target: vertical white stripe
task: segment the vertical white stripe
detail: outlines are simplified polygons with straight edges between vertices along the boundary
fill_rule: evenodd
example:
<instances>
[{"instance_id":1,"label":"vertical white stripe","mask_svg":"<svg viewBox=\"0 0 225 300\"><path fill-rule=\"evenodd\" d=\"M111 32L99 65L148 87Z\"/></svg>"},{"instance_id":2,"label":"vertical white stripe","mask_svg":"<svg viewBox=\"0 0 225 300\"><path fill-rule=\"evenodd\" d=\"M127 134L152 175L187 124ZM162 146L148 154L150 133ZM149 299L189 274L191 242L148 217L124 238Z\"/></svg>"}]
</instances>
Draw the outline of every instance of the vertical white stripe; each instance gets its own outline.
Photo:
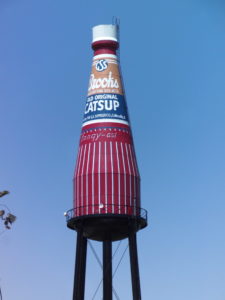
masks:
<instances>
[{"instance_id":1,"label":"vertical white stripe","mask_svg":"<svg viewBox=\"0 0 225 300\"><path fill-rule=\"evenodd\" d=\"M125 208L125 215L127 212L127 206L126 191L126 169L124 157L123 146L122 141L121 143L122 159L123 160L124 176L124 192L125 204L124 202Z\"/></svg>"},{"instance_id":2,"label":"vertical white stripe","mask_svg":"<svg viewBox=\"0 0 225 300\"><path fill-rule=\"evenodd\" d=\"M129 172L130 186L130 206L132 206L131 199L132 194L131 191L131 172L129 158L128 153L127 144L125 144L127 157L128 165Z\"/></svg>"},{"instance_id":3,"label":"vertical white stripe","mask_svg":"<svg viewBox=\"0 0 225 300\"><path fill-rule=\"evenodd\" d=\"M129 149L131 160L133 172L134 189L133 200L134 212L133 210L134 214L135 216L136 214L136 204L137 206L136 199L136 177L133 159L133 156L131 150L131 146L129 143Z\"/></svg>"},{"instance_id":4,"label":"vertical white stripe","mask_svg":"<svg viewBox=\"0 0 225 300\"><path fill-rule=\"evenodd\" d=\"M79 149L76 163L74 174L74 176L77 174L78 166L80 158L81 151L81 147L79 147Z\"/></svg>"},{"instance_id":5,"label":"vertical white stripe","mask_svg":"<svg viewBox=\"0 0 225 300\"><path fill-rule=\"evenodd\" d=\"M107 183L107 174L108 176L107 171L107 142L105 142L105 206L106 204L105 210L107 214L108 210L108 197L106 196L108 196L107 192L108 194Z\"/></svg>"},{"instance_id":6,"label":"vertical white stripe","mask_svg":"<svg viewBox=\"0 0 225 300\"><path fill-rule=\"evenodd\" d=\"M74 185L75 183L74 190L74 199L75 197L74 201L75 203L74 202L75 209L78 205L77 190L78 186L77 181L78 176L77 175L78 166L80 158L81 151L81 147L79 147L78 155L76 163L76 165L74 173ZM75 216L76 214L76 208L75 210Z\"/></svg>"},{"instance_id":7,"label":"vertical white stripe","mask_svg":"<svg viewBox=\"0 0 225 300\"><path fill-rule=\"evenodd\" d=\"M134 164L136 172L136 182L135 180L136 184L136 203L137 207L140 207L140 176L138 168L137 161L135 153L134 146L131 145L131 149L133 154ZM140 213L140 212L141 211L137 212Z\"/></svg>"},{"instance_id":8,"label":"vertical white stripe","mask_svg":"<svg viewBox=\"0 0 225 300\"><path fill-rule=\"evenodd\" d=\"M92 214L94 214L94 168L95 152L95 143L94 141L93 150L93 154L92 169Z\"/></svg>"},{"instance_id":9,"label":"vertical white stripe","mask_svg":"<svg viewBox=\"0 0 225 300\"><path fill-rule=\"evenodd\" d=\"M88 214L88 171L89 167L90 155L90 147L91 143L89 143L88 148L88 158L87 162L86 175L86 214Z\"/></svg>"},{"instance_id":10,"label":"vertical white stripe","mask_svg":"<svg viewBox=\"0 0 225 300\"><path fill-rule=\"evenodd\" d=\"M118 199L119 211L120 214L121 210L121 206L120 208L121 203L120 196L120 166L118 152L118 145L116 141L116 149L117 157L118 173Z\"/></svg>"},{"instance_id":11,"label":"vertical white stripe","mask_svg":"<svg viewBox=\"0 0 225 300\"><path fill-rule=\"evenodd\" d=\"M111 167L112 183L112 213L114 213L114 180L113 167L113 163L112 148L112 142L110 142L110 149L111 163Z\"/></svg>"},{"instance_id":12,"label":"vertical white stripe","mask_svg":"<svg viewBox=\"0 0 225 300\"><path fill-rule=\"evenodd\" d=\"M86 153L86 145L85 143L84 150L83 161L82 165L81 178L81 199L82 203L81 201L82 207L82 215L84 214L83 209L84 211L84 186L83 188L84 184L84 163L86 159L85 155Z\"/></svg>"},{"instance_id":13,"label":"vertical white stripe","mask_svg":"<svg viewBox=\"0 0 225 300\"><path fill-rule=\"evenodd\" d=\"M134 163L136 174L135 175L139 177L139 172L138 168L137 161L135 153L134 146L131 146L132 154L133 152Z\"/></svg>"},{"instance_id":14,"label":"vertical white stripe","mask_svg":"<svg viewBox=\"0 0 225 300\"><path fill-rule=\"evenodd\" d=\"M81 206L79 194L80 193L79 188L80 171L80 168L82 157L83 148L81 145L81 149L79 161L77 173L77 197L78 211L78 215L80 215L80 206Z\"/></svg>"},{"instance_id":15,"label":"vertical white stripe","mask_svg":"<svg viewBox=\"0 0 225 300\"><path fill-rule=\"evenodd\" d=\"M99 190L98 197L99 199L98 200L99 204L98 202L99 206L99 213L101 213L101 209L100 207L101 201L101 197L100 199L101 195L100 188L101 188L101 184L100 179L101 181L100 174L101 169L100 171L101 163L100 164L101 155L101 142L99 142L99 156L98 160L99 158L98 164L99 162L98 167L98 192Z\"/></svg>"}]
</instances>

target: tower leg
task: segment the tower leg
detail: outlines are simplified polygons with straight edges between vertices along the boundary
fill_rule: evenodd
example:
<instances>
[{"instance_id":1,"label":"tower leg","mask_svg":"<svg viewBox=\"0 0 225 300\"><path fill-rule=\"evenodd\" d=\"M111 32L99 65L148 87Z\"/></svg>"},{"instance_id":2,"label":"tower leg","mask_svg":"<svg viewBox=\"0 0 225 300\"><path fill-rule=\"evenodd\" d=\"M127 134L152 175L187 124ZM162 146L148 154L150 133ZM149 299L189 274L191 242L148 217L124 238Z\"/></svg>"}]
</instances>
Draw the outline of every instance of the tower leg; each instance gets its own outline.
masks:
<instances>
[{"instance_id":1,"label":"tower leg","mask_svg":"<svg viewBox=\"0 0 225 300\"><path fill-rule=\"evenodd\" d=\"M103 300L112 300L112 242L110 241L103 241Z\"/></svg>"},{"instance_id":2,"label":"tower leg","mask_svg":"<svg viewBox=\"0 0 225 300\"><path fill-rule=\"evenodd\" d=\"M132 286L133 296L133 300L141 300L141 296L140 281L139 272L138 259L137 246L136 233L130 233L129 238L129 243L130 261L131 270Z\"/></svg>"},{"instance_id":3,"label":"tower leg","mask_svg":"<svg viewBox=\"0 0 225 300\"><path fill-rule=\"evenodd\" d=\"M83 237L83 231L80 227L77 231L77 238L76 253L75 272L74 279L73 300L84 300L85 282L86 265L87 247L87 238Z\"/></svg>"}]
</instances>

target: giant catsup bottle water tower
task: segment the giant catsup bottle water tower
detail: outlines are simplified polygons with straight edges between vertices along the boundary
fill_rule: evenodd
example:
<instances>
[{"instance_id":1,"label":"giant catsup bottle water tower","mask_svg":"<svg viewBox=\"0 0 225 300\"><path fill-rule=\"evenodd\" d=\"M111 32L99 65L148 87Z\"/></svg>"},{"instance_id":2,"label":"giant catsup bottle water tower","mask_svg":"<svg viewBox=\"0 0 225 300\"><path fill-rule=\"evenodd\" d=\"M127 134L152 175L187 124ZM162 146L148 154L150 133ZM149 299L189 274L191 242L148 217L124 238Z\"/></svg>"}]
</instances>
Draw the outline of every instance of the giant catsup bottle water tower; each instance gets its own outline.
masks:
<instances>
[{"instance_id":1,"label":"giant catsup bottle water tower","mask_svg":"<svg viewBox=\"0 0 225 300\"><path fill-rule=\"evenodd\" d=\"M133 300L141 300L136 237L137 231L147 226L147 212L141 208L140 199L140 177L137 164L124 90L117 53L118 45L118 25L101 25L93 27L93 38L92 47L94 54L83 121L78 153L74 176L74 208L67 212L67 227L77 231L77 242L75 272L73 300L84 300L87 239L103 242L103 300L112 300L112 242L123 239L128 238L129 243Z\"/></svg>"}]
</instances>

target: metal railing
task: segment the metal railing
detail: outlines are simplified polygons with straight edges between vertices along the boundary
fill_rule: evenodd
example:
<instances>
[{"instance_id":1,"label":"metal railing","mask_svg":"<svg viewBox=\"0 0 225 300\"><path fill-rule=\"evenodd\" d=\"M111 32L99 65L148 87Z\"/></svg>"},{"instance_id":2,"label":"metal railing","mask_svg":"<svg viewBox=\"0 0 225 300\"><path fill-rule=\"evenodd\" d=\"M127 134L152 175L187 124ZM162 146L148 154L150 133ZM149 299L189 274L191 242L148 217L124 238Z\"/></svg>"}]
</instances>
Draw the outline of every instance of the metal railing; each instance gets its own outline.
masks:
<instances>
[{"instance_id":1,"label":"metal railing","mask_svg":"<svg viewBox=\"0 0 225 300\"><path fill-rule=\"evenodd\" d=\"M146 220L147 222L147 210L144 209L139 207L126 205L108 204L102 204L98 205L92 205L76 207L67 211L65 214L67 223L70 219L74 218L86 216L99 215L120 215L132 217L142 218Z\"/></svg>"}]
</instances>

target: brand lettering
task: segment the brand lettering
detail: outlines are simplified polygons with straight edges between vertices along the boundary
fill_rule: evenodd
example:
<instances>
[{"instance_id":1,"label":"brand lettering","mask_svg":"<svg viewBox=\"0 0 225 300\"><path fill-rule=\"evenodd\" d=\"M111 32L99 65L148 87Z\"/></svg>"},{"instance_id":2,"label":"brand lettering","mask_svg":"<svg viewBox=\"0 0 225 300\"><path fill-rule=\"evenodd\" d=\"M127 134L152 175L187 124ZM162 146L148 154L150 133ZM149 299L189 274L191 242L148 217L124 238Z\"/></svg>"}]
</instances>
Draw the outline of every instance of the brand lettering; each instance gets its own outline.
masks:
<instances>
[{"instance_id":1,"label":"brand lettering","mask_svg":"<svg viewBox=\"0 0 225 300\"><path fill-rule=\"evenodd\" d=\"M95 78L94 74L91 74L88 91L89 91L100 88L119 88L119 85L117 79L114 79L112 76L112 72L109 72L109 73L108 77L100 78Z\"/></svg>"},{"instance_id":2,"label":"brand lettering","mask_svg":"<svg viewBox=\"0 0 225 300\"><path fill-rule=\"evenodd\" d=\"M90 96L87 98L87 102L90 102L94 100L112 100L110 99L114 100L118 100L118 98L116 94L98 94Z\"/></svg>"},{"instance_id":3,"label":"brand lettering","mask_svg":"<svg viewBox=\"0 0 225 300\"><path fill-rule=\"evenodd\" d=\"M106 68L107 70L108 64L106 60L99 60L97 61L95 66L96 70L100 72L105 70Z\"/></svg>"},{"instance_id":4,"label":"brand lettering","mask_svg":"<svg viewBox=\"0 0 225 300\"><path fill-rule=\"evenodd\" d=\"M119 101L115 100L94 100L94 101L87 103L86 104L85 110L85 114L96 111L100 111L104 110L109 111L113 110L116 111L119 106Z\"/></svg>"}]
</instances>

